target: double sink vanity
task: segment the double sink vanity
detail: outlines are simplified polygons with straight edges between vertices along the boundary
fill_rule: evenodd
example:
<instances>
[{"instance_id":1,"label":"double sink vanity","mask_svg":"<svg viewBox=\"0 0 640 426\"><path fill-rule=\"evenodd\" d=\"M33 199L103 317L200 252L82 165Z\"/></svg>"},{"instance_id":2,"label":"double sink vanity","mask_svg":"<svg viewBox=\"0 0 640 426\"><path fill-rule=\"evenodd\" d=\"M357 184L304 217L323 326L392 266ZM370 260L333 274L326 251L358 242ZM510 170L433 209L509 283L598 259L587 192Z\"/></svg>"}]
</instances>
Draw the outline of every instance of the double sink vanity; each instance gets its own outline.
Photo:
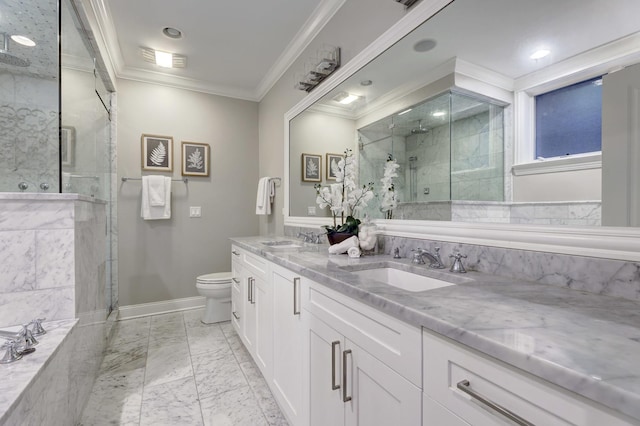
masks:
<instances>
[{"instance_id":1,"label":"double sink vanity","mask_svg":"<svg viewBox=\"0 0 640 426\"><path fill-rule=\"evenodd\" d=\"M507 425L627 425L640 424L640 378L637 355L640 338L640 305L634 301L476 272L457 274L383 254L358 258L327 254L327 246L277 238L247 237L231 239L234 280L232 296L232 323L268 383L271 390L291 425Z\"/></svg>"}]
</instances>

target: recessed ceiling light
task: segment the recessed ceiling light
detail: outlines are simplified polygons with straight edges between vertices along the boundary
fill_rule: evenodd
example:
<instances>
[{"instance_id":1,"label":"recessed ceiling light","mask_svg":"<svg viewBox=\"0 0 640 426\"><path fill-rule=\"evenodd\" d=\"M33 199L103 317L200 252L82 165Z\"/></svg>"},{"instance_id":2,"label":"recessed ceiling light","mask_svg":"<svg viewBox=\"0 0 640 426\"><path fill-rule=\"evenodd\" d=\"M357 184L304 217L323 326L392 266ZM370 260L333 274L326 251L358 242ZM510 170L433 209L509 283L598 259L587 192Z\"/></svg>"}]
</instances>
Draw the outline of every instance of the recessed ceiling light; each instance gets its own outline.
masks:
<instances>
[{"instance_id":1,"label":"recessed ceiling light","mask_svg":"<svg viewBox=\"0 0 640 426\"><path fill-rule=\"evenodd\" d=\"M426 52L431 50L435 48L437 44L436 40L430 39L424 39L415 43L413 47L414 51L419 52Z\"/></svg>"},{"instance_id":2,"label":"recessed ceiling light","mask_svg":"<svg viewBox=\"0 0 640 426\"><path fill-rule=\"evenodd\" d=\"M544 49L540 49L533 53L530 57L530 59L537 60L545 57L550 54L550 50Z\"/></svg>"},{"instance_id":3,"label":"recessed ceiling light","mask_svg":"<svg viewBox=\"0 0 640 426\"><path fill-rule=\"evenodd\" d=\"M32 47L36 45L36 43L28 37L20 35L12 35L11 38L15 42L25 46Z\"/></svg>"},{"instance_id":4,"label":"recessed ceiling light","mask_svg":"<svg viewBox=\"0 0 640 426\"><path fill-rule=\"evenodd\" d=\"M346 92L340 92L332 99L335 101L341 104L346 105L350 104L359 99L360 98L356 95L350 94Z\"/></svg>"},{"instance_id":5,"label":"recessed ceiling light","mask_svg":"<svg viewBox=\"0 0 640 426\"><path fill-rule=\"evenodd\" d=\"M179 30L175 28L171 27L165 27L162 31L164 35L170 38L174 39L178 39L182 38L182 32Z\"/></svg>"},{"instance_id":6,"label":"recessed ceiling light","mask_svg":"<svg viewBox=\"0 0 640 426\"><path fill-rule=\"evenodd\" d=\"M364 80L359 83L363 86L369 86L373 84L372 80Z\"/></svg>"},{"instance_id":7,"label":"recessed ceiling light","mask_svg":"<svg viewBox=\"0 0 640 426\"><path fill-rule=\"evenodd\" d=\"M446 115L446 112L442 111L437 111L431 114L433 115L431 116L436 117L441 117Z\"/></svg>"},{"instance_id":8,"label":"recessed ceiling light","mask_svg":"<svg viewBox=\"0 0 640 426\"><path fill-rule=\"evenodd\" d=\"M409 109L403 111L397 114L400 115L398 116L403 115L413 110L411 109L413 108L409 108Z\"/></svg>"}]
</instances>

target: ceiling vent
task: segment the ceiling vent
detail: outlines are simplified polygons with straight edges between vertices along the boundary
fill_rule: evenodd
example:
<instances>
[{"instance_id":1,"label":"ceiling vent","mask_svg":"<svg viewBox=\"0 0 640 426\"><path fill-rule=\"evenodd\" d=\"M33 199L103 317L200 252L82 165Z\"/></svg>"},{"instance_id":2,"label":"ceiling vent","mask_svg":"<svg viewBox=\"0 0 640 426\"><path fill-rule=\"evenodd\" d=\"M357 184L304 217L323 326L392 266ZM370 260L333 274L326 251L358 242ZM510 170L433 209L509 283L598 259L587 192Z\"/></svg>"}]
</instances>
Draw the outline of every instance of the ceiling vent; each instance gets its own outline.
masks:
<instances>
[{"instance_id":1,"label":"ceiling vent","mask_svg":"<svg viewBox=\"0 0 640 426\"><path fill-rule=\"evenodd\" d=\"M419 1L420 0L397 0L395 1L402 4L407 8L409 8L410 7Z\"/></svg>"},{"instance_id":2,"label":"ceiling vent","mask_svg":"<svg viewBox=\"0 0 640 426\"><path fill-rule=\"evenodd\" d=\"M158 64L157 59L156 50L150 48L142 47L139 49L143 59L148 62ZM175 54L171 54L172 56L170 62L171 66L167 68L185 68L187 64L187 60L186 56L182 55Z\"/></svg>"}]
</instances>

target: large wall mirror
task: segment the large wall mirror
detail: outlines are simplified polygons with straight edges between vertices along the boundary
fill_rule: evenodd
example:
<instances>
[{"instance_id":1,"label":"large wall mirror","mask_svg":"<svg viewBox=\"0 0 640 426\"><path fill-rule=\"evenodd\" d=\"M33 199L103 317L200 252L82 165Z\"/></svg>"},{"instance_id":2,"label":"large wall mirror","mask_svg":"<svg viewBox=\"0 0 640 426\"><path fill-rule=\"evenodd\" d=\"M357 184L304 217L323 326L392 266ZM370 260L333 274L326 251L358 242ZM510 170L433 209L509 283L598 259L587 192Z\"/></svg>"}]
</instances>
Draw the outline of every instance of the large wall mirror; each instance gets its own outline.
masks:
<instances>
[{"instance_id":1,"label":"large wall mirror","mask_svg":"<svg viewBox=\"0 0 640 426\"><path fill-rule=\"evenodd\" d=\"M620 135L620 126L637 126L627 106L637 102L628 87L640 87L640 49L640 3L636 0L544 0L529 2L506 0L454 0L356 72L343 76L341 82L325 90L314 102L290 114L288 125L288 217L311 219L331 214L316 205L313 184L331 184L331 157L351 148L360 162L360 183L373 182L379 192L385 163L390 156L400 164L394 186L399 202L392 219L550 226L638 226L634 156L638 149L629 147L630 135ZM319 156L321 169L314 183L303 178L302 154ZM374 200L366 211L373 219L386 217ZM346 96L356 99L345 104Z\"/></svg>"}]
</instances>

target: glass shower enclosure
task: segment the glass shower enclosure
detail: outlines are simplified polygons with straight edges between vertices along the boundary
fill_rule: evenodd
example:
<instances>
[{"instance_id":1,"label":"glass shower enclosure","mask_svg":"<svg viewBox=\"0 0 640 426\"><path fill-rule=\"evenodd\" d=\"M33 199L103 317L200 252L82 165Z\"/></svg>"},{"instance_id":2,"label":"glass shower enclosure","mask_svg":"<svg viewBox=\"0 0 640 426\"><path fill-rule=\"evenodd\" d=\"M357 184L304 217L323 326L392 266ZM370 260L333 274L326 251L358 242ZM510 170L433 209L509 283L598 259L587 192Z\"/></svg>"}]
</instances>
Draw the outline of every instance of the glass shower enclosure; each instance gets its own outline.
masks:
<instances>
[{"instance_id":1,"label":"glass shower enclosure","mask_svg":"<svg viewBox=\"0 0 640 426\"><path fill-rule=\"evenodd\" d=\"M0 136L0 193L72 193L108 202L107 211L112 210L110 184L113 179L111 167L112 149L110 114L110 82L105 82L95 65L97 55L90 42L78 12L79 3L74 0L36 0L32 1L0 1ZM111 278L107 277L107 311L111 308ZM112 222L108 214L108 227ZM107 254L112 249L109 243Z\"/></svg>"}]
</instances>

